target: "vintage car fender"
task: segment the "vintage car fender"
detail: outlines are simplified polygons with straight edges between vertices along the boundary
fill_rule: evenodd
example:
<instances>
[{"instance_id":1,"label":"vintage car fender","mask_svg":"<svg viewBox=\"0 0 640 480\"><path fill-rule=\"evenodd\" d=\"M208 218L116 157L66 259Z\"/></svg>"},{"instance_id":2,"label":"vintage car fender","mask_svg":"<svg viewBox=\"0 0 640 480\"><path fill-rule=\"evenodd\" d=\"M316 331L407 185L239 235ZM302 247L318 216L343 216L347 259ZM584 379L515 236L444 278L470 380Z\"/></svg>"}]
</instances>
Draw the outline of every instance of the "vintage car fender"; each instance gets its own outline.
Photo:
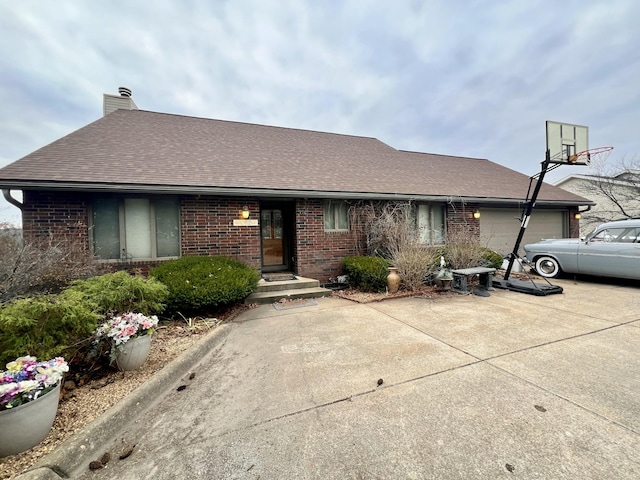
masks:
<instances>
[{"instance_id":1,"label":"vintage car fender","mask_svg":"<svg viewBox=\"0 0 640 480\"><path fill-rule=\"evenodd\" d=\"M542 256L548 256L554 258L559 264L562 271L572 273L577 273L579 265L579 247L585 243L579 239L547 239L533 244L527 244L524 248L527 260L532 263L535 263L536 259Z\"/></svg>"}]
</instances>

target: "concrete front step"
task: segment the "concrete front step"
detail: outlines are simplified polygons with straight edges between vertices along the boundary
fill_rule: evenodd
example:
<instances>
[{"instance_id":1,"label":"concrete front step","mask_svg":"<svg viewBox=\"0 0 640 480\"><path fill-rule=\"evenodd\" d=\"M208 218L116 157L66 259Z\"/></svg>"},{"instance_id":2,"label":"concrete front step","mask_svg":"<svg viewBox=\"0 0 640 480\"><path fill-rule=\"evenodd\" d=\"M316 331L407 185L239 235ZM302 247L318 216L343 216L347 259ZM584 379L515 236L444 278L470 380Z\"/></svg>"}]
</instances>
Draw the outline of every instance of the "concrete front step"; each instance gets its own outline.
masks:
<instances>
[{"instance_id":1,"label":"concrete front step","mask_svg":"<svg viewBox=\"0 0 640 480\"><path fill-rule=\"evenodd\" d=\"M268 281L261 279L255 292L248 296L245 300L244 304L249 304L253 303L264 304L273 303L281 299L312 298L327 296L331 294L331 290L321 288L318 280L296 276L296 280Z\"/></svg>"},{"instance_id":2,"label":"concrete front step","mask_svg":"<svg viewBox=\"0 0 640 480\"><path fill-rule=\"evenodd\" d=\"M304 289L319 287L320 283L318 280L296 276L296 280L268 281L261 279L256 290L256 293L260 293L272 291Z\"/></svg>"},{"instance_id":3,"label":"concrete front step","mask_svg":"<svg viewBox=\"0 0 640 480\"><path fill-rule=\"evenodd\" d=\"M265 304L274 303L281 299L314 298L329 296L332 292L331 290L319 287L312 287L310 288L302 288L265 291L261 292L256 291L247 297L244 302L246 304L250 304L254 303L259 304Z\"/></svg>"}]
</instances>

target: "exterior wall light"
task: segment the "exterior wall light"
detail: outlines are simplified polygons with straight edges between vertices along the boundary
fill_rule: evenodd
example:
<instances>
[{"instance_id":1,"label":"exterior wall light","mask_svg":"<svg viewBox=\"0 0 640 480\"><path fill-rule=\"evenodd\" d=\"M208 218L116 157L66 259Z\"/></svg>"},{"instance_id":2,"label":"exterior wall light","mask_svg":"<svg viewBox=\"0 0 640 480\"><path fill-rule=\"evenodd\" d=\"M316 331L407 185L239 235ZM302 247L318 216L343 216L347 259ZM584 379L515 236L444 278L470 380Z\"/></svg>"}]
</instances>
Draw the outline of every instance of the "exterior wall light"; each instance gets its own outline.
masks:
<instances>
[{"instance_id":1,"label":"exterior wall light","mask_svg":"<svg viewBox=\"0 0 640 480\"><path fill-rule=\"evenodd\" d=\"M246 220L247 219L249 218L250 214L250 212L248 206L244 206L241 212L240 213L241 218Z\"/></svg>"},{"instance_id":2,"label":"exterior wall light","mask_svg":"<svg viewBox=\"0 0 640 480\"><path fill-rule=\"evenodd\" d=\"M579 213L575 213L574 216L575 219L578 220L581 218L581 214Z\"/></svg>"},{"instance_id":3,"label":"exterior wall light","mask_svg":"<svg viewBox=\"0 0 640 480\"><path fill-rule=\"evenodd\" d=\"M480 217L480 212L477 208L476 210L474 210L473 214L473 218L475 219L479 219Z\"/></svg>"}]
</instances>

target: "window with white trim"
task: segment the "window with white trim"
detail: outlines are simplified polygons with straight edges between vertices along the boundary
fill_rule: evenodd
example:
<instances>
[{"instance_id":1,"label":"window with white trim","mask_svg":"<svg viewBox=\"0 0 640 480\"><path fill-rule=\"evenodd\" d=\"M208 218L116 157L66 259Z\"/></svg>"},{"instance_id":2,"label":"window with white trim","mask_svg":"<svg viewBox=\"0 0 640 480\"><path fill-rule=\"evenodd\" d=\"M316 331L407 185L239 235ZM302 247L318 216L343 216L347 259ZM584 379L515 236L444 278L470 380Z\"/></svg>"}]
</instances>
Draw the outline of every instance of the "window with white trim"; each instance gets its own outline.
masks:
<instances>
[{"instance_id":1,"label":"window with white trim","mask_svg":"<svg viewBox=\"0 0 640 480\"><path fill-rule=\"evenodd\" d=\"M324 203L324 231L349 231L349 206L346 201L334 200L326 200Z\"/></svg>"},{"instance_id":2,"label":"window with white trim","mask_svg":"<svg viewBox=\"0 0 640 480\"><path fill-rule=\"evenodd\" d=\"M177 199L143 198L99 198L92 203L92 242L93 254L100 259L150 259L180 256L179 203Z\"/></svg>"},{"instance_id":3,"label":"window with white trim","mask_svg":"<svg viewBox=\"0 0 640 480\"><path fill-rule=\"evenodd\" d=\"M441 244L445 243L445 205L440 203L418 203L416 210L416 219L420 242L424 244Z\"/></svg>"}]
</instances>

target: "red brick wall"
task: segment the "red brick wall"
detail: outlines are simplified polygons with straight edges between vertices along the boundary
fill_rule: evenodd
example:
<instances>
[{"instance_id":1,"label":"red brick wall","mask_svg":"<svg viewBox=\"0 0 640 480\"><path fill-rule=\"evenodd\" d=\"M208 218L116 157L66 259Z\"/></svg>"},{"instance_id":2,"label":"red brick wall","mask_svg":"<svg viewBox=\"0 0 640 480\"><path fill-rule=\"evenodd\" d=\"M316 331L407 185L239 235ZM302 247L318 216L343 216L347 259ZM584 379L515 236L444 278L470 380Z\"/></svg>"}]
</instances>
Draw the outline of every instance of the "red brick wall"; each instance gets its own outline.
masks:
<instances>
[{"instance_id":1,"label":"red brick wall","mask_svg":"<svg viewBox=\"0 0 640 480\"><path fill-rule=\"evenodd\" d=\"M570 207L569 212L569 238L580 238L580 220L575 218L575 216L578 212L578 207Z\"/></svg>"},{"instance_id":2,"label":"red brick wall","mask_svg":"<svg viewBox=\"0 0 640 480\"><path fill-rule=\"evenodd\" d=\"M182 255L193 255L226 256L245 263L250 266L259 269L261 264L260 226L234 226L233 221L239 219L239 213L245 205L249 207L250 219L259 220L259 206L256 200L214 197L197 196L183 198L181 205L181 219Z\"/></svg>"},{"instance_id":3,"label":"red brick wall","mask_svg":"<svg viewBox=\"0 0 640 480\"><path fill-rule=\"evenodd\" d=\"M447 204L446 219L447 241L471 240L479 241L480 237L480 219L473 218L473 212L479 207L475 204L451 202Z\"/></svg>"},{"instance_id":4,"label":"red brick wall","mask_svg":"<svg viewBox=\"0 0 640 480\"><path fill-rule=\"evenodd\" d=\"M233 226L233 219L239 219L239 212L245 205L249 206L251 219L259 219L258 203L254 200L194 196L181 199L181 210L182 255L223 255L242 261L255 268L260 268L260 233L259 226ZM23 224L23 236L28 242L59 241L71 239L82 244L85 249L89 251L88 216L92 196L74 193L24 191ZM117 262L113 262L114 268L139 269L146 271L150 266L157 265L158 261L143 262L138 261L121 264Z\"/></svg>"},{"instance_id":5,"label":"red brick wall","mask_svg":"<svg viewBox=\"0 0 640 480\"><path fill-rule=\"evenodd\" d=\"M297 273L302 276L316 279L324 282L343 273L343 261L344 257L356 255L365 255L361 248L365 244L362 237L362 228L358 222L357 215L350 215L350 228L349 232L334 231L324 232L324 204L322 199L301 200L296 202L295 218L297 231L294 251Z\"/></svg>"},{"instance_id":6,"label":"red brick wall","mask_svg":"<svg viewBox=\"0 0 640 480\"><path fill-rule=\"evenodd\" d=\"M85 198L77 194L30 191L24 191L23 196L24 207L22 212L23 236L27 243L60 242L72 242L83 249L89 250L88 229L88 204Z\"/></svg>"},{"instance_id":7,"label":"red brick wall","mask_svg":"<svg viewBox=\"0 0 640 480\"><path fill-rule=\"evenodd\" d=\"M233 221L239 218L239 212L245 204L250 208L250 219L259 219L259 201L255 199L228 197L189 196L181 198L181 219L182 255L223 255L239 260L257 269L261 266L260 226L234 226ZM366 239L362 218L354 205L350 214L350 230L346 232L324 230L323 199L298 199L295 203L295 230L292 255L295 259L294 270L299 275L317 279L324 282L343 273L342 263L345 256L366 255ZM26 240L47 239L51 236L69 238L81 242L89 250L88 215L91 196L58 192L41 192L25 191L24 196L23 228ZM472 218L476 205L453 203L447 206L447 228L449 233L458 232L462 235L479 236L479 220ZM148 270L146 263L154 265L158 261L130 264L113 264L117 268Z\"/></svg>"}]
</instances>

